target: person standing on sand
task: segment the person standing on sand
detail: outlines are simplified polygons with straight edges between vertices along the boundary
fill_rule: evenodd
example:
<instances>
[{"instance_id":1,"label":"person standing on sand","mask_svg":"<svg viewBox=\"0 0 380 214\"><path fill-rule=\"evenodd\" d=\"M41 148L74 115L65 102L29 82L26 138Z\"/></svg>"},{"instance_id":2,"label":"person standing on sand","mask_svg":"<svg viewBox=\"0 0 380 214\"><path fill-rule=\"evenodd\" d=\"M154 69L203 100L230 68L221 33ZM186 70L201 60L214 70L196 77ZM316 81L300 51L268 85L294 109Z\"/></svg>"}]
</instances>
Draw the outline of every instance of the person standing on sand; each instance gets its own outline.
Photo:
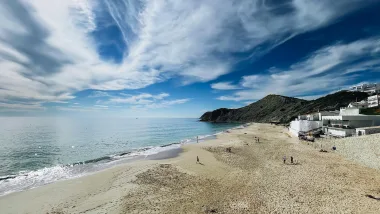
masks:
<instances>
[{"instance_id":1,"label":"person standing on sand","mask_svg":"<svg viewBox=\"0 0 380 214\"><path fill-rule=\"evenodd\" d=\"M196 161L197 164L200 163L199 158L197 155L197 163Z\"/></svg>"},{"instance_id":2,"label":"person standing on sand","mask_svg":"<svg viewBox=\"0 0 380 214\"><path fill-rule=\"evenodd\" d=\"M283 156L283 162L285 165L286 161L286 156Z\"/></svg>"},{"instance_id":3,"label":"person standing on sand","mask_svg":"<svg viewBox=\"0 0 380 214\"><path fill-rule=\"evenodd\" d=\"M293 157L291 155L290 160L291 158L291 164L293 164Z\"/></svg>"}]
</instances>

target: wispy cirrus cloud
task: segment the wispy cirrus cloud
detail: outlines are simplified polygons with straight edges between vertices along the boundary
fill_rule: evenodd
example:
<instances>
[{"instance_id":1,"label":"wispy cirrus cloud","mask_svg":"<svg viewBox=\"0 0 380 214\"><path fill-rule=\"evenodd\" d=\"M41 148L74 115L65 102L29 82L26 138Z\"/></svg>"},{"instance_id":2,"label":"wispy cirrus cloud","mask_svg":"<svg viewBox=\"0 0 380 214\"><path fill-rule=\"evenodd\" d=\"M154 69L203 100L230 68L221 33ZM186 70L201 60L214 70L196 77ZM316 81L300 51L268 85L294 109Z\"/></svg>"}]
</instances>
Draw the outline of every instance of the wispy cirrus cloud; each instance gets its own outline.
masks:
<instances>
[{"instance_id":1,"label":"wispy cirrus cloud","mask_svg":"<svg viewBox=\"0 0 380 214\"><path fill-rule=\"evenodd\" d=\"M195 82L208 82L230 72L237 59L233 54L250 52L252 57L259 56L296 35L328 25L338 18L372 2L373 1L336 1L332 5L329 0L289 1L268 1L236 0L223 2L207 0L181 1L177 0L158 1L144 0L126 0L104 1L89 0L75 1L41 0L25 1L24 0L0 1L0 12L2 16L0 23L0 89L0 100L28 102L32 105L49 102L66 101L74 98L73 94L86 89L103 90L139 89L172 78L180 78L183 85ZM121 40L114 41L109 45L111 39L102 37L110 27L120 34ZM118 50L106 55L103 50L104 46ZM121 60L109 60L115 57Z\"/></svg>"},{"instance_id":2,"label":"wispy cirrus cloud","mask_svg":"<svg viewBox=\"0 0 380 214\"><path fill-rule=\"evenodd\" d=\"M72 104L74 105L61 106L57 106L54 108L60 111L77 112L98 112L106 110L109 110L109 106L105 105L97 105L87 106L89 105L84 106L77 103Z\"/></svg>"},{"instance_id":3,"label":"wispy cirrus cloud","mask_svg":"<svg viewBox=\"0 0 380 214\"><path fill-rule=\"evenodd\" d=\"M108 110L108 106L107 108L103 107L95 106L59 106L54 108L57 109L55 110L70 112L100 112L106 110Z\"/></svg>"},{"instance_id":4,"label":"wispy cirrus cloud","mask_svg":"<svg viewBox=\"0 0 380 214\"><path fill-rule=\"evenodd\" d=\"M94 105L94 107L106 109L108 109L108 106L104 105Z\"/></svg>"},{"instance_id":5,"label":"wispy cirrus cloud","mask_svg":"<svg viewBox=\"0 0 380 214\"><path fill-rule=\"evenodd\" d=\"M27 109L30 111L41 111L46 109L46 108L37 103L38 104L20 103L8 103L0 102L0 111L19 111Z\"/></svg>"},{"instance_id":6,"label":"wispy cirrus cloud","mask_svg":"<svg viewBox=\"0 0 380 214\"><path fill-rule=\"evenodd\" d=\"M231 82L217 82L219 83L215 83L211 84L211 88L213 89L220 90L233 90L240 89L242 88L238 85L231 84L233 83Z\"/></svg>"},{"instance_id":7,"label":"wispy cirrus cloud","mask_svg":"<svg viewBox=\"0 0 380 214\"><path fill-rule=\"evenodd\" d=\"M87 97L92 98L107 97L111 97L111 96L108 92L100 91L95 91L93 92Z\"/></svg>"},{"instance_id":8,"label":"wispy cirrus cloud","mask_svg":"<svg viewBox=\"0 0 380 214\"><path fill-rule=\"evenodd\" d=\"M160 102L155 103L151 103L147 105L144 106L144 108L153 109L161 108L165 108L174 105L183 104L190 101L190 99L176 99L174 100L167 100Z\"/></svg>"},{"instance_id":9,"label":"wispy cirrus cloud","mask_svg":"<svg viewBox=\"0 0 380 214\"><path fill-rule=\"evenodd\" d=\"M136 95L120 94L124 96L120 97L116 97L109 99L108 103L109 102L114 103L136 104L148 104L152 103L157 100L161 100L169 96L169 94L165 93L154 95L147 93L141 93L143 94Z\"/></svg>"},{"instance_id":10,"label":"wispy cirrus cloud","mask_svg":"<svg viewBox=\"0 0 380 214\"><path fill-rule=\"evenodd\" d=\"M121 93L119 97L113 97L107 101L104 101L104 103L121 104L126 104L133 108L147 109L158 108L165 108L170 106L179 104L183 104L191 100L187 98L185 99L166 99L170 96L168 93L164 93L156 94L157 95L146 93L142 93L137 95L133 95L125 94Z\"/></svg>"},{"instance_id":11,"label":"wispy cirrus cloud","mask_svg":"<svg viewBox=\"0 0 380 214\"><path fill-rule=\"evenodd\" d=\"M273 74L269 73L262 75L251 75L242 77L240 85L246 88L228 96L221 96L217 99L224 100L240 101L249 100L257 100L269 94L277 94L310 98L308 99L319 97L315 95L309 96L310 93L324 95L329 92L341 89L348 88L350 82L357 78L356 73L364 71L376 72L376 68L380 67L380 38L376 37L356 41L346 44L340 43L328 46L316 51L305 59L290 66L290 68L285 70L279 70Z\"/></svg>"}]
</instances>

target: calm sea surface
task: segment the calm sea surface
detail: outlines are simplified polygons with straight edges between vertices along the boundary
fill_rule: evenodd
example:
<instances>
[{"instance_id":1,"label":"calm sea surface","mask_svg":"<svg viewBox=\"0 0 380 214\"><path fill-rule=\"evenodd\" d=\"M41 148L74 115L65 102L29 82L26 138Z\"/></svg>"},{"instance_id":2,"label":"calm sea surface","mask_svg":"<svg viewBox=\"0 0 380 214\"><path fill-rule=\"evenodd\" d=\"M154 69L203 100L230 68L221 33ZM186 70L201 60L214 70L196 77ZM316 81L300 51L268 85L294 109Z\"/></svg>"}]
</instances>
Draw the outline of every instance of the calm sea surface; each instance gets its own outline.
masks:
<instances>
[{"instance_id":1,"label":"calm sea surface","mask_svg":"<svg viewBox=\"0 0 380 214\"><path fill-rule=\"evenodd\" d=\"M110 119L98 118L52 118L42 117L38 118L28 117L0 117L0 195L30 188L59 180L80 176L109 167L123 160L140 155L148 155L172 148L179 147L181 143L193 143L198 135L202 139L227 129L239 126L241 124L216 124L200 122L195 119L179 119L115 118Z\"/></svg>"}]
</instances>

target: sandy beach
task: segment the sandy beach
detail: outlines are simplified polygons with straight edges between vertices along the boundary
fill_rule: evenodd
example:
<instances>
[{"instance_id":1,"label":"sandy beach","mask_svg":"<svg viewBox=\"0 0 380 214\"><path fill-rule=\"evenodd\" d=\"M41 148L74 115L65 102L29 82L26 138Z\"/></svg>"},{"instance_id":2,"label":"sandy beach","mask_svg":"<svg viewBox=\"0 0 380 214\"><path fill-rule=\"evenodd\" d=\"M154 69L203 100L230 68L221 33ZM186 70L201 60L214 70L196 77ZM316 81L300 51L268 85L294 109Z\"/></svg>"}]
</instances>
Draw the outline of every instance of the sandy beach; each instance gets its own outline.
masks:
<instances>
[{"instance_id":1,"label":"sandy beach","mask_svg":"<svg viewBox=\"0 0 380 214\"><path fill-rule=\"evenodd\" d=\"M379 213L380 201L366 196L370 195L380 199L380 171L367 165L338 153L329 150L327 153L319 152L319 148L299 142L298 138L292 138L284 127L265 124L253 124L245 128L233 130L228 133L219 134L217 138L196 144L184 145L179 155L168 159L166 154L160 154L148 160L141 160L121 165L84 177L54 183L37 188L0 197L0 214L12 213L144 213ZM295 164L290 164L290 156L294 157ZM286 165L282 161L284 154L287 158ZM198 155L200 163L195 163ZM257 136L261 141L256 141ZM226 151L231 147L231 152Z\"/></svg>"}]
</instances>

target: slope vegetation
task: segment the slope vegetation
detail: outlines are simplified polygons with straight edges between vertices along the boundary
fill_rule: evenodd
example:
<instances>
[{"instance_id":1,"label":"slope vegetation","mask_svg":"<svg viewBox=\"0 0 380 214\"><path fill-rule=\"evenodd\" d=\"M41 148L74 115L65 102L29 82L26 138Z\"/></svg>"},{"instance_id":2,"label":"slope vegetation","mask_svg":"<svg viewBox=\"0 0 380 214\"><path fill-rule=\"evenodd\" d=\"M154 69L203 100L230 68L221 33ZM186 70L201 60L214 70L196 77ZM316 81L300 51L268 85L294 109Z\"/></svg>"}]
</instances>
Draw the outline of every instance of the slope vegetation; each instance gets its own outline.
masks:
<instances>
[{"instance_id":1,"label":"slope vegetation","mask_svg":"<svg viewBox=\"0 0 380 214\"><path fill-rule=\"evenodd\" d=\"M340 107L346 107L350 102L362 100L368 97L367 93L345 91L341 91L336 93L325 96L318 99L309 101L300 99L278 95L269 95L254 103L238 109L232 109L222 108L212 111L204 113L200 118L201 121L214 122L274 122L287 123L289 122L300 114L303 114L320 111L326 111L339 110Z\"/></svg>"}]
</instances>

